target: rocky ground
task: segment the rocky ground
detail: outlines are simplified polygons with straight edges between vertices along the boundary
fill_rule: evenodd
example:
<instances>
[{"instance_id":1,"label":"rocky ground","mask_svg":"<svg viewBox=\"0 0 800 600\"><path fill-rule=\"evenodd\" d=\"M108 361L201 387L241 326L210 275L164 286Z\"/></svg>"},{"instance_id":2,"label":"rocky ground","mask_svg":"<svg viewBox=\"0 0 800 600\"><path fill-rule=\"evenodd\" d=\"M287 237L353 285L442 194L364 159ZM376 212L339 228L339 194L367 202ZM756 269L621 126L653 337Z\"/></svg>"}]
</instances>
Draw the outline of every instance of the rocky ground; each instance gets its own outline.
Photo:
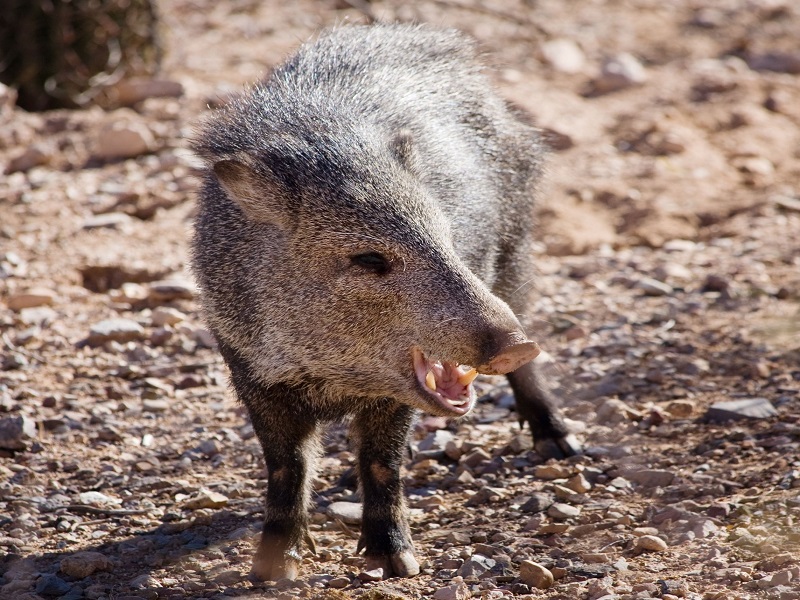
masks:
<instances>
[{"instance_id":1,"label":"rocky ground","mask_svg":"<svg viewBox=\"0 0 800 600\"><path fill-rule=\"evenodd\" d=\"M167 58L160 82L125 83L110 93L118 108L27 114L15 107L11 90L0 93L0 359L0 599L311 598L554 598L800 599L800 52L800 7L790 0L461 1L259 1L165 0L161 3ZM334 23L367 21L371 17L456 26L478 37L492 57L499 89L534 116L555 148L542 198L536 337L552 358L548 367L587 455L544 464L516 422L512 400L501 380L482 380L479 408L461 422L421 419L406 470L406 486L423 573L412 580L372 581L355 550L359 520L356 490L339 480L353 461L343 427L332 428L315 486L312 526L319 553L306 555L299 581L257 582L247 574L261 520L265 471L253 430L228 389L225 369L200 319L197 299L186 268L186 240L192 221L197 162L184 149L193 124L240 85L256 78L315 30Z\"/></svg>"}]
</instances>

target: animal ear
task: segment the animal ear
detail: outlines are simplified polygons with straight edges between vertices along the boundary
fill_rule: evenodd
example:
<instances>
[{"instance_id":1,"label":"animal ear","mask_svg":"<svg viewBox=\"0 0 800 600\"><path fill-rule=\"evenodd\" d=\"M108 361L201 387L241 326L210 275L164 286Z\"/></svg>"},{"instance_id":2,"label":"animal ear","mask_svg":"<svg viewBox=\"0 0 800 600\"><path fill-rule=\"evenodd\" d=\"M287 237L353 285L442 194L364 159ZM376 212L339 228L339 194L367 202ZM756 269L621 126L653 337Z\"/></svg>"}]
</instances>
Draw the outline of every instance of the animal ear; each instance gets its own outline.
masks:
<instances>
[{"instance_id":1,"label":"animal ear","mask_svg":"<svg viewBox=\"0 0 800 600\"><path fill-rule=\"evenodd\" d=\"M268 177L258 173L251 167L240 160L232 159L222 159L213 164L213 170L219 182L226 193L242 210L249 219L257 222L274 224L285 228L290 225L290 214L285 197L285 193L277 182L273 181Z\"/></svg>"},{"instance_id":2,"label":"animal ear","mask_svg":"<svg viewBox=\"0 0 800 600\"><path fill-rule=\"evenodd\" d=\"M413 139L413 135L411 131L407 129L401 129L394 134L391 141L390 148L396 158L405 169L412 173L416 173L418 164Z\"/></svg>"}]
</instances>

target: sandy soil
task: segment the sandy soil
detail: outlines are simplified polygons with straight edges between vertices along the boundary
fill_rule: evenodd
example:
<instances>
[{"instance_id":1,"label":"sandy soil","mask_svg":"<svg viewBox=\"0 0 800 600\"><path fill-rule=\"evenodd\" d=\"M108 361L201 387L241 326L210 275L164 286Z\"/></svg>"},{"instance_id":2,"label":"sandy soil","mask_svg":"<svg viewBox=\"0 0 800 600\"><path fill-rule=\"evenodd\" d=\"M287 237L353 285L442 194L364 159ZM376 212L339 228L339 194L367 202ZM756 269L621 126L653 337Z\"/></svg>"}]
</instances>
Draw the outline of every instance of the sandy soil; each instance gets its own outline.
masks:
<instances>
[{"instance_id":1,"label":"sandy soil","mask_svg":"<svg viewBox=\"0 0 800 600\"><path fill-rule=\"evenodd\" d=\"M800 598L800 50L800 7L790 0L426 1L316 2L165 0L161 3L166 59L161 77L172 97L149 96L127 107L28 114L13 106L13 92L0 90L0 379L0 599L51 598L468 598ZM186 263L198 162L186 151L186 138L205 111L266 71L322 27L372 19L425 22L464 29L485 45L501 93L531 113L554 147L541 198L537 338L554 360L548 367L587 454L561 463L542 463L516 421L510 394L499 379L479 382L484 395L475 413L454 424L427 417L418 425L405 479L423 573L412 580L367 581L356 547L358 521L329 507L334 502L357 503L356 490L339 480L353 461L342 427L333 427L315 487L312 526L319 552L305 555L301 580L260 583L248 575L260 523L266 472L252 429L227 387L227 373L201 320ZM752 416L721 415L719 403L750 400L762 409ZM531 561L548 570L555 580L540 584Z\"/></svg>"}]
</instances>

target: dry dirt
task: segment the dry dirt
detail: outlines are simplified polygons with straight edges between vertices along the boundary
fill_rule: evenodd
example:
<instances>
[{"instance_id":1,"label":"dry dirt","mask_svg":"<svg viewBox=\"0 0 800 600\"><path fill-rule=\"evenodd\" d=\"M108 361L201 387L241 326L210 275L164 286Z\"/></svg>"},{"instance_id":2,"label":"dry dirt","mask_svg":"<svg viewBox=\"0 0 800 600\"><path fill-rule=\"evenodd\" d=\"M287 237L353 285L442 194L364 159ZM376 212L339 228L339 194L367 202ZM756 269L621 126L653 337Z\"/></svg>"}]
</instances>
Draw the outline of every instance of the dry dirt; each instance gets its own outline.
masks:
<instances>
[{"instance_id":1,"label":"dry dirt","mask_svg":"<svg viewBox=\"0 0 800 600\"><path fill-rule=\"evenodd\" d=\"M148 97L125 108L24 114L5 89L0 120L0 362L0 598L11 600L50 598L466 598L800 598L800 55L800 7L792 0L586 0L359 2L165 0L161 2L167 58L162 75L169 97ZM363 558L355 555L358 525L328 508L333 501L356 502L355 490L338 480L353 460L342 428L333 428L315 487L313 519L318 555L305 555L301 580L264 583L249 578L249 566L260 523L265 472L258 444L243 412L228 391L225 369L203 327L186 269L187 236L192 221L196 163L184 148L193 125L209 107L259 76L322 26L366 20L366 12L384 20L420 21L461 28L481 40L492 59L501 92L531 113L556 147L541 198L537 338L553 359L549 369L588 453L574 460L543 464L518 426L507 390L500 381L481 381L485 395L472 415L455 424L424 418L417 428L405 479L423 573L412 580L362 581ZM717 403L761 398L766 413L731 421L707 411ZM544 566L556 579L539 590L529 560Z\"/></svg>"}]
</instances>

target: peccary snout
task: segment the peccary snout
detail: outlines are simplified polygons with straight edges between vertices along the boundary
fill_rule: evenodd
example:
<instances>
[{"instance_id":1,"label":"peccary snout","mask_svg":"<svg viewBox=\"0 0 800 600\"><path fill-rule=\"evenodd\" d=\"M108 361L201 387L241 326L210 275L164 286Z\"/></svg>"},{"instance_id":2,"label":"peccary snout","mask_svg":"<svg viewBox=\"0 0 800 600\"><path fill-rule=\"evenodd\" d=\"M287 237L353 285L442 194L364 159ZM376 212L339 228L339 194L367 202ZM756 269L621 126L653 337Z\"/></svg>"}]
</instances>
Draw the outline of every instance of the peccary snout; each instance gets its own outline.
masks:
<instances>
[{"instance_id":1,"label":"peccary snout","mask_svg":"<svg viewBox=\"0 0 800 600\"><path fill-rule=\"evenodd\" d=\"M507 374L516 370L525 364L534 359L540 354L541 350L537 343L526 339L519 334L514 333L510 335L506 336L505 342L496 353L494 353L488 361L476 367L478 373L490 375L496 375Z\"/></svg>"}]
</instances>

